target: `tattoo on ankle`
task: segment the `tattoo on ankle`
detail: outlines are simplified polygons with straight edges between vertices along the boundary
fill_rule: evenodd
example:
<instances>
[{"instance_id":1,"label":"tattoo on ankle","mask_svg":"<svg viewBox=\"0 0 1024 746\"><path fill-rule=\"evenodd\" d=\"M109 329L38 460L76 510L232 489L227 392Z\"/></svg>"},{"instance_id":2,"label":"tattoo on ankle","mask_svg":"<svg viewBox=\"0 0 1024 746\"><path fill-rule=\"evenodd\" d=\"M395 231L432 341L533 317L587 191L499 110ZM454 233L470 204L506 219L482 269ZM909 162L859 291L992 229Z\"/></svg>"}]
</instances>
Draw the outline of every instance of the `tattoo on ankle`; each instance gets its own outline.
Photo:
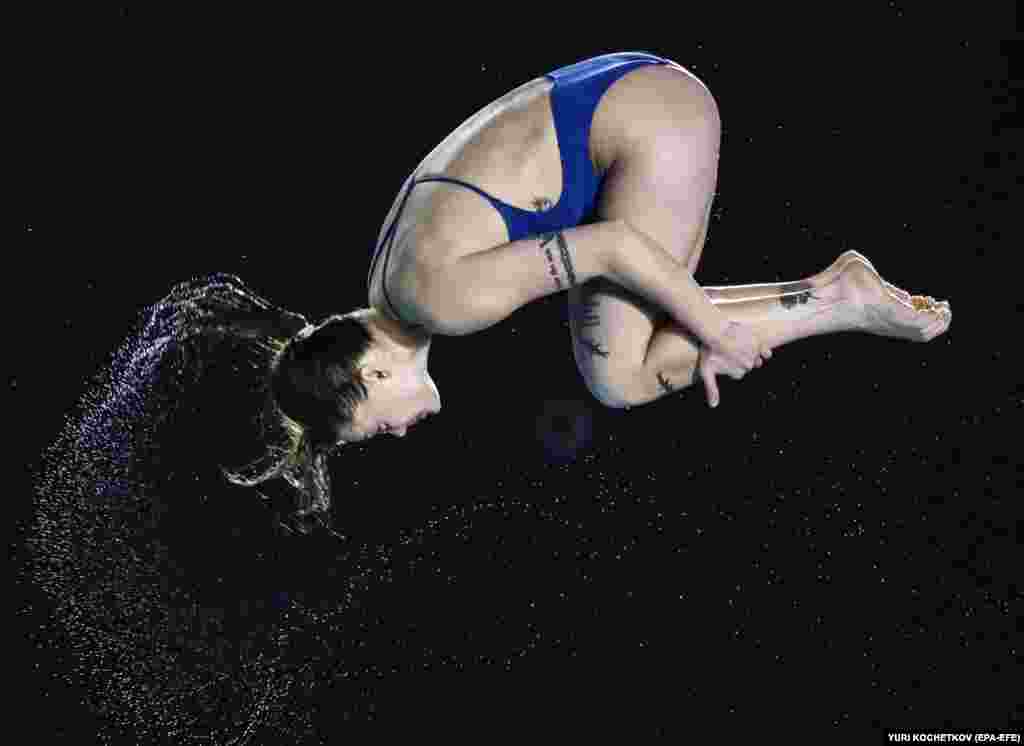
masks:
<instances>
[{"instance_id":1,"label":"tattoo on ankle","mask_svg":"<svg viewBox=\"0 0 1024 746\"><path fill-rule=\"evenodd\" d=\"M781 296L779 299L782 306L787 309L800 305L808 303L811 299L816 299L812 292L813 286L808 282L785 283L780 289Z\"/></svg>"}]
</instances>

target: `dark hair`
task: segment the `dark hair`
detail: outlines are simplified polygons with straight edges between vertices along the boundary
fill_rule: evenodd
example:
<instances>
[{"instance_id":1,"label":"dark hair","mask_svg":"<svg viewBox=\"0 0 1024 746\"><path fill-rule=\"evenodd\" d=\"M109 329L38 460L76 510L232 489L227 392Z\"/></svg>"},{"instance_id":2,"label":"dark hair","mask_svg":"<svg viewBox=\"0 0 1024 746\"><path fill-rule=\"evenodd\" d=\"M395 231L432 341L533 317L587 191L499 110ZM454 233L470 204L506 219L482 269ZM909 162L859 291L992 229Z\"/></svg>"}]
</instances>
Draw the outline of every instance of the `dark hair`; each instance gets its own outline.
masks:
<instances>
[{"instance_id":1,"label":"dark hair","mask_svg":"<svg viewBox=\"0 0 1024 746\"><path fill-rule=\"evenodd\" d=\"M366 323L357 317L347 314L329 317L317 327L309 325L286 332L277 324L262 318L249 318L230 327L237 334L257 340L257 347L267 353L269 366L263 415L266 453L254 462L237 468L221 467L225 477L234 484L252 487L279 475L295 489L295 511L289 519L293 527L305 534L312 530L311 520L331 509L332 491L327 459L337 444L337 429L350 423L356 406L368 398L368 391L357 375L358 367L374 339Z\"/></svg>"},{"instance_id":2,"label":"dark hair","mask_svg":"<svg viewBox=\"0 0 1024 746\"><path fill-rule=\"evenodd\" d=\"M260 398L259 413L253 413L252 424L258 424L262 454L253 461L230 455L220 467L225 479L234 484L250 488L280 476L294 488L298 516L327 512L331 504L331 486L327 459L337 443L337 430L350 422L356 407L369 396L365 386L356 373L374 339L360 312L329 316L317 325L310 324L302 314L289 311L254 293L238 276L219 272L177 284L166 299L157 304L146 321L146 334L175 334L186 359L191 346L198 345L197 361L207 354L206 341L229 348L217 351L231 357L232 381ZM258 374L258 381L247 381L238 362L247 360Z\"/></svg>"},{"instance_id":3,"label":"dark hair","mask_svg":"<svg viewBox=\"0 0 1024 746\"><path fill-rule=\"evenodd\" d=\"M310 333L292 338L271 364L270 389L275 402L286 419L286 426L315 453L336 445L338 429L350 423L356 406L367 399L368 392L364 383L357 375L358 367L374 339L363 320L349 315L334 315L323 322ZM296 452L302 443L294 442Z\"/></svg>"}]
</instances>

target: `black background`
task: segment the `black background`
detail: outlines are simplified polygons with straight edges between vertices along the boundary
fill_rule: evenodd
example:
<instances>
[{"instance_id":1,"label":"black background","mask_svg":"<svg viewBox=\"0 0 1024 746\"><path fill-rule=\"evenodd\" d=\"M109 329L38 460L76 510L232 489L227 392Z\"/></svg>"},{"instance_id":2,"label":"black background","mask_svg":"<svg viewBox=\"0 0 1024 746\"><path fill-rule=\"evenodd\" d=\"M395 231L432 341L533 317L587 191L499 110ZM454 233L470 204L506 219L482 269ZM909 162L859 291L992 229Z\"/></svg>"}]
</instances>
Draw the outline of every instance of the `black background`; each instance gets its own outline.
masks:
<instances>
[{"instance_id":1,"label":"black background","mask_svg":"<svg viewBox=\"0 0 1024 746\"><path fill-rule=\"evenodd\" d=\"M413 535L413 564L360 597L362 628L348 634L344 685L322 689L322 733L337 735L365 720L473 733L617 731L645 737L743 729L852 743L888 728L1019 728L1020 601L1019 492L1014 481L1021 400L1018 389L1019 299L1011 263L1019 248L1009 189L1019 170L1009 136L1018 87L1010 70L1011 5L992 2L939 11L933 4L868 2L810 15L802 9L751 12L745 4L722 4L717 14L629 6L572 17L550 7L451 9L429 19L399 8L371 16L155 17L123 11L118 19L40 18L29 30L16 118L27 125L16 150L31 164L21 178L24 233L7 258L14 348L8 366L14 457L30 466L137 312L181 280L215 271L232 272L274 302L312 318L365 305L368 262L385 212L409 171L456 125L504 92L557 67L611 51L648 51L674 59L699 75L714 92L724 122L719 189L697 282L718 285L798 280L827 266L845 249L858 249L892 284L951 301L956 316L949 333L927 345L856 334L819 337L778 349L770 363L738 383L722 379L722 405L711 412L699 387L628 412L604 409L588 394L572 360L563 297L547 298L472 338L435 338L430 364L445 410L407 436L345 451L332 462L337 522L362 541L393 546ZM26 705L50 711L39 727L82 743L92 724L71 688L48 677L54 658L28 655L18 675ZM590 437L571 459L549 448L562 415L574 416ZM28 490L14 496L20 527L32 508ZM28 603L17 612L30 630L43 612Z\"/></svg>"}]
</instances>

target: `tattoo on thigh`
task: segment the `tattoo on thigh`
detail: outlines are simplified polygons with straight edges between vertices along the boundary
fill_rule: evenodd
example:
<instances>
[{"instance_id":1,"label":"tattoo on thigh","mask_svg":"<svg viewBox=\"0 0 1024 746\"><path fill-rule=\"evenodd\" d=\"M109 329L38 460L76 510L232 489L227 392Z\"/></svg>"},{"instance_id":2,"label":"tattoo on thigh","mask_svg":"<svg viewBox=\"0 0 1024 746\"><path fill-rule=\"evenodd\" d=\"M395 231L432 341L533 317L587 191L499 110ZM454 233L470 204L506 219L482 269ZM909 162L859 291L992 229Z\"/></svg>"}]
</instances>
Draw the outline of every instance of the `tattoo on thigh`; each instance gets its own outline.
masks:
<instances>
[{"instance_id":1,"label":"tattoo on thigh","mask_svg":"<svg viewBox=\"0 0 1024 746\"><path fill-rule=\"evenodd\" d=\"M659 385L667 395L687 386L695 384L700 379L700 369L702 345L702 341L693 332L688 329L679 327L683 334L689 341L697 351L697 357L690 372L690 378L689 383L672 383L664 372L657 373L657 380Z\"/></svg>"},{"instance_id":2,"label":"tattoo on thigh","mask_svg":"<svg viewBox=\"0 0 1024 746\"><path fill-rule=\"evenodd\" d=\"M597 310L599 302L593 295L585 295L580 301L572 306L575 315L572 321L576 337L581 347L591 355L606 358L610 355L608 350L602 347L586 330L599 327L601 323Z\"/></svg>"},{"instance_id":3,"label":"tattoo on thigh","mask_svg":"<svg viewBox=\"0 0 1024 746\"><path fill-rule=\"evenodd\" d=\"M780 289L781 296L779 300L782 306L787 309L800 305L808 303L814 297L811 291L813 287L809 282L797 282L793 283L784 284Z\"/></svg>"}]
</instances>

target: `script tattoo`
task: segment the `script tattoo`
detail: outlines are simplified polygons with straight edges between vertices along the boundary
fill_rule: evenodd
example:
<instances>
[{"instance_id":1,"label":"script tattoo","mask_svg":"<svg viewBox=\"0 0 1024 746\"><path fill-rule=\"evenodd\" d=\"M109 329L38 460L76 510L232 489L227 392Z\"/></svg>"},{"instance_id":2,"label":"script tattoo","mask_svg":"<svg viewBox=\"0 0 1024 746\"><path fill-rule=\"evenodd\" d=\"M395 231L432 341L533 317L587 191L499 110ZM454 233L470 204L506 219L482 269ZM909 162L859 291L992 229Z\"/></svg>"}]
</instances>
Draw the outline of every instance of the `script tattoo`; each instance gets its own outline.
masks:
<instances>
[{"instance_id":1,"label":"script tattoo","mask_svg":"<svg viewBox=\"0 0 1024 746\"><path fill-rule=\"evenodd\" d=\"M569 287L573 287L577 284L575 272L571 259L567 243L561 231L556 231L545 233L540 236L541 241L540 246L544 251L548 262L549 271L555 283L556 290L563 290L562 279L559 275L550 244L554 240L558 247L562 265ZM538 212L544 211L552 206L551 200L543 197L533 199L533 204Z\"/></svg>"},{"instance_id":2,"label":"script tattoo","mask_svg":"<svg viewBox=\"0 0 1024 746\"><path fill-rule=\"evenodd\" d=\"M542 239L541 247L544 251L548 264L549 272L553 279L557 290L562 290L562 281L558 274L557 267L551 249L547 244L553 234L546 234Z\"/></svg>"},{"instance_id":3,"label":"script tattoo","mask_svg":"<svg viewBox=\"0 0 1024 746\"><path fill-rule=\"evenodd\" d=\"M585 334L585 330L599 327L601 322L597 312L598 300L591 295L587 296L581 291L581 300L570 305L572 316L571 321L575 334L581 348L591 355L605 358L609 357L609 352L596 341ZM550 245L553 238L559 247L561 260L570 288L577 285L575 272L564 236L559 232L541 234L541 248L545 251L550 273L555 282L556 289L561 290L563 286ZM538 212L545 211L553 205L546 197L535 198L533 204Z\"/></svg>"},{"instance_id":4,"label":"script tattoo","mask_svg":"<svg viewBox=\"0 0 1024 746\"><path fill-rule=\"evenodd\" d=\"M571 306L574 315L573 322L576 336L581 347L591 355L608 358L610 353L596 341L585 333L587 329L599 327L601 322L597 310L599 302L592 293L588 295L585 289L581 294L582 298Z\"/></svg>"},{"instance_id":5,"label":"script tattoo","mask_svg":"<svg viewBox=\"0 0 1024 746\"><path fill-rule=\"evenodd\" d=\"M780 293L783 294L780 298L780 303L784 308L789 309L799 305L808 303L814 297L811 292L813 286L807 282L797 282L783 285L780 289Z\"/></svg>"},{"instance_id":6,"label":"script tattoo","mask_svg":"<svg viewBox=\"0 0 1024 746\"><path fill-rule=\"evenodd\" d=\"M567 245L563 235L559 230L551 233L542 234L540 247L545 251L550 271L555 282L557 291L562 289L562 281L558 274L550 244L555 241L559 249L562 266L570 288L577 284L574 268L572 264Z\"/></svg>"}]
</instances>

